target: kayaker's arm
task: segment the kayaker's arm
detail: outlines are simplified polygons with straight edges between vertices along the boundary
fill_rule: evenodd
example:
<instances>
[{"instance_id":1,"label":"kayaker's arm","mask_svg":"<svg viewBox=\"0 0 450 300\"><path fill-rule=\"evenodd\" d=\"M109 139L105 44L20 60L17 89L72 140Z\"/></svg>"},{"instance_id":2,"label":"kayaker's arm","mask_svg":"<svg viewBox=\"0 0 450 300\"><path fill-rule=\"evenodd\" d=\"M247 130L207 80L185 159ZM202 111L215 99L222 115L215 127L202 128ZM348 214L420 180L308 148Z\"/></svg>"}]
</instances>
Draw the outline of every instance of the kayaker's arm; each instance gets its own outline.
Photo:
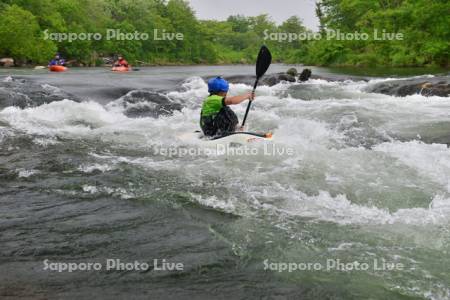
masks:
<instances>
[{"instance_id":1,"label":"kayaker's arm","mask_svg":"<svg viewBox=\"0 0 450 300\"><path fill-rule=\"evenodd\" d=\"M226 105L234 105L239 104L246 100L253 100L255 95L253 94L255 93L249 93L247 94L230 97L226 97L224 101Z\"/></svg>"}]
</instances>

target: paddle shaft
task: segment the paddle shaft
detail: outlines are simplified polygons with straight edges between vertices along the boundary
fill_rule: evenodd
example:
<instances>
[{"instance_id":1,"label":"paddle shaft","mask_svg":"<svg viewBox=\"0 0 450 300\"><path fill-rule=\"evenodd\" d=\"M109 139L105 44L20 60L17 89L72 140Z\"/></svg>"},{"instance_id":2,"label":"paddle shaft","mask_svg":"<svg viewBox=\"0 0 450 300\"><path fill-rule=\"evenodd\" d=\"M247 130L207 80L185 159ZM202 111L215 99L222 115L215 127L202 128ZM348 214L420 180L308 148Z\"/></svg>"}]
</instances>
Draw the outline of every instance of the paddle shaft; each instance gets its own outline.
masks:
<instances>
[{"instance_id":1,"label":"paddle shaft","mask_svg":"<svg viewBox=\"0 0 450 300\"><path fill-rule=\"evenodd\" d=\"M242 127L244 126L250 109L252 101L249 101L248 105L247 106L244 118L242 123ZM258 84L259 78L257 78L254 85L252 93L255 93L256 88Z\"/></svg>"}]
</instances>

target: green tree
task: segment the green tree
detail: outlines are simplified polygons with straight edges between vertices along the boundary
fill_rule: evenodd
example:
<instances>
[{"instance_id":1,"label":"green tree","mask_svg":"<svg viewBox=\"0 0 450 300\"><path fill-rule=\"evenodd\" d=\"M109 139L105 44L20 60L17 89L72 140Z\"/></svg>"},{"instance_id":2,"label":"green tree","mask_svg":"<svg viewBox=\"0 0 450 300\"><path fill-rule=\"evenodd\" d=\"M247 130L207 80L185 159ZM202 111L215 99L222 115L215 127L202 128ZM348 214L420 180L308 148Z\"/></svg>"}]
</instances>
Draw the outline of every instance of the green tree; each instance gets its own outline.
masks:
<instances>
[{"instance_id":1,"label":"green tree","mask_svg":"<svg viewBox=\"0 0 450 300\"><path fill-rule=\"evenodd\" d=\"M287 40L280 43L279 48L279 56L288 61L294 61L298 58L304 56L306 52L306 48L307 40L301 40L297 39L292 41ZM296 34L297 38L300 34L308 32L301 19L297 16L292 16L285 21L277 28L280 33L292 34Z\"/></svg>"},{"instance_id":2,"label":"green tree","mask_svg":"<svg viewBox=\"0 0 450 300\"><path fill-rule=\"evenodd\" d=\"M7 6L6 8L0 15L0 55L13 57L17 62L26 62L30 60L38 62L45 62L56 50L55 45L50 41L45 39L36 18L29 12L14 4L15 5Z\"/></svg>"},{"instance_id":3,"label":"green tree","mask_svg":"<svg viewBox=\"0 0 450 300\"><path fill-rule=\"evenodd\" d=\"M251 22L248 17L246 17L242 15L236 15L232 16L227 17L227 23L231 23L232 31L235 32L244 33L248 32L251 24Z\"/></svg>"}]
</instances>

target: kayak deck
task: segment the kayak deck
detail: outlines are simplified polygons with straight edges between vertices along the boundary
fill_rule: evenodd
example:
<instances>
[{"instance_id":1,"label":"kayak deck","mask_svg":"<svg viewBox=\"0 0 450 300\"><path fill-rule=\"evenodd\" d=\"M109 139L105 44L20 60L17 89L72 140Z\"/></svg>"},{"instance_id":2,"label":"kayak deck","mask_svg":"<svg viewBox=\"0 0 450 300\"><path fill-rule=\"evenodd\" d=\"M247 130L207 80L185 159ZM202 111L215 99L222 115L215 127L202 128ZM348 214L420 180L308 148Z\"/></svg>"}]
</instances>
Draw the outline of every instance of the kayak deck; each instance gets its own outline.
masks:
<instances>
[{"instance_id":1,"label":"kayak deck","mask_svg":"<svg viewBox=\"0 0 450 300\"><path fill-rule=\"evenodd\" d=\"M223 136L216 137L210 138L204 136L202 132L190 132L181 135L177 138L185 142L194 143L199 142L203 145L207 146L228 145L233 144L248 145L252 143L259 142L271 141L273 137L271 133L242 132L235 132L227 134Z\"/></svg>"}]
</instances>

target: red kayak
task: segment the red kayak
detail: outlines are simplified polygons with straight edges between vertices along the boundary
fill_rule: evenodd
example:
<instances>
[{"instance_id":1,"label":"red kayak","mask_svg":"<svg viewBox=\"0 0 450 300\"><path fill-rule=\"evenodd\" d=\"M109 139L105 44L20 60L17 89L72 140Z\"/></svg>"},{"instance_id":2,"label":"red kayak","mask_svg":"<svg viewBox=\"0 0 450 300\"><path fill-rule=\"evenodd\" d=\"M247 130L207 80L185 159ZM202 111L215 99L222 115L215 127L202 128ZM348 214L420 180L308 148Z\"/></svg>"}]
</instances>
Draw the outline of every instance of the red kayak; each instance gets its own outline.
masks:
<instances>
[{"instance_id":1,"label":"red kayak","mask_svg":"<svg viewBox=\"0 0 450 300\"><path fill-rule=\"evenodd\" d=\"M52 72L63 72L67 71L67 68L61 65L51 65L53 66L49 66L49 70Z\"/></svg>"},{"instance_id":2,"label":"red kayak","mask_svg":"<svg viewBox=\"0 0 450 300\"><path fill-rule=\"evenodd\" d=\"M131 67L129 65L128 67L122 66L116 66L112 68L112 71L115 72L126 72L130 71Z\"/></svg>"}]
</instances>

